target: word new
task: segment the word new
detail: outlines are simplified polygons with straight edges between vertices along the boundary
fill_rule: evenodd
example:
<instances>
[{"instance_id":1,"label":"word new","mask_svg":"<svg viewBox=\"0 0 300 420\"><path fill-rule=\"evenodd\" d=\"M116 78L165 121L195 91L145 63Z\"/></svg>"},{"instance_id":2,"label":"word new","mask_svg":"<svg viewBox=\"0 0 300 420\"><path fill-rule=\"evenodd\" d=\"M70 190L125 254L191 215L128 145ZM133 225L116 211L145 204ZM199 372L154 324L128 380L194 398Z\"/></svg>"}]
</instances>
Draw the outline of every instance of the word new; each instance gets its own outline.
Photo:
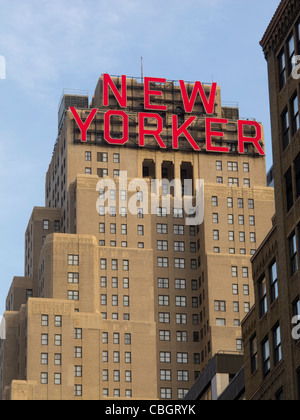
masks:
<instances>
[{"instance_id":1,"label":"word new","mask_svg":"<svg viewBox=\"0 0 300 420\"><path fill-rule=\"evenodd\" d=\"M161 136L163 129L163 119L161 115L152 111L167 111L167 106L155 104L151 103L151 97L162 97L162 90L150 90L150 83L165 84L167 79L144 77L144 108L153 112L141 112L138 114L139 134L139 147L145 147L145 136L153 136L162 150L167 148ZM109 144L116 145L123 145L127 143L129 139L129 118L125 111L121 110L108 110L104 115L104 138ZM194 83L192 92L190 96L188 95L184 81L179 81L182 99L185 111L188 114L192 113L198 94L199 94L207 115L212 115L214 112L216 96L217 84L213 82L209 98L206 95L202 83L198 81ZM238 139L239 153L244 154L244 143L253 143L260 155L264 156L265 154L259 142L262 138L262 128L257 122L252 121L238 120ZM172 115L172 149L178 149L179 139L182 135L186 138L195 151L202 151L194 139L188 129L198 117L192 115L180 126L178 126L178 115ZM119 92L112 79L108 74L103 74L103 107L109 107L109 87L121 108L127 108L127 77L123 75L122 80L121 92ZM205 117L206 137L206 150L210 152L229 153L229 147L213 146L212 142L213 137L223 138L225 134L221 131L213 131L212 124L228 124L228 120L219 118ZM74 107L69 107L77 124L81 131L81 142L87 142L87 131L99 109L93 108L85 122L82 121ZM111 116L117 116L122 119L123 133L123 137L118 139L110 137ZM255 137L248 137L244 135L244 127L253 127L257 130ZM153 129L145 128L146 120L150 118L156 120L156 127Z\"/></svg>"}]
</instances>

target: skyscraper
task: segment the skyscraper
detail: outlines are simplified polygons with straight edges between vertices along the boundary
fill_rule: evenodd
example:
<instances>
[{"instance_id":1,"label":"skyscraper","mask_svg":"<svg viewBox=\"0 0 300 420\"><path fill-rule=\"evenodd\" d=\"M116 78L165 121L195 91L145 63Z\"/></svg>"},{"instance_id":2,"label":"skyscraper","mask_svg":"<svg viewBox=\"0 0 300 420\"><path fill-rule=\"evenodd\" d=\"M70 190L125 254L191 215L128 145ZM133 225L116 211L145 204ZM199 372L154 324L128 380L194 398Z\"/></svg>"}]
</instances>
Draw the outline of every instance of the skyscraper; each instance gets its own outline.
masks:
<instances>
[{"instance_id":1,"label":"skyscraper","mask_svg":"<svg viewBox=\"0 0 300 420\"><path fill-rule=\"evenodd\" d=\"M255 306L243 323L243 334L245 345L245 382L247 399L260 400L293 400L300 399L300 363L299 340L300 291L299 284L299 199L300 159L299 124L299 73L300 35L300 2L292 0L282 0L263 37L261 44L268 66L274 173L276 213L273 219L273 226L253 259L253 269L255 293Z\"/></svg>"},{"instance_id":2,"label":"skyscraper","mask_svg":"<svg viewBox=\"0 0 300 420\"><path fill-rule=\"evenodd\" d=\"M216 86L146 78L142 80L104 75L99 80L90 107L87 93L64 92L59 109L58 136L46 177L45 194L45 208L34 208L25 235L25 277L14 279L6 300L6 339L0 343L0 391L2 399L182 399L213 356L217 352L243 353L240 323L254 302L250 259L269 230L274 209L274 190L266 186L265 159L261 152L264 142L261 125L253 120L240 120L238 107L221 105L221 89ZM196 220L204 208L204 220Z\"/></svg>"}]
</instances>

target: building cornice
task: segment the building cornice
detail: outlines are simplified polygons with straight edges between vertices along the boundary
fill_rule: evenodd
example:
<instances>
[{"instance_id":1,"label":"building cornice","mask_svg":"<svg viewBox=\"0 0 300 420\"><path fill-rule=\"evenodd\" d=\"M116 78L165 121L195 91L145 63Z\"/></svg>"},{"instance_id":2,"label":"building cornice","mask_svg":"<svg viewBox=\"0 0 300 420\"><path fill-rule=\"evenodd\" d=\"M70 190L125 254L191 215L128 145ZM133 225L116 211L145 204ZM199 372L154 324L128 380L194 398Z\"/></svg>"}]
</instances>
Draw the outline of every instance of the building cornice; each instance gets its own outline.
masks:
<instances>
[{"instance_id":1,"label":"building cornice","mask_svg":"<svg viewBox=\"0 0 300 420\"><path fill-rule=\"evenodd\" d=\"M282 0L277 9L262 39L260 43L265 55L266 59L267 59L270 50L276 50L280 45L286 36L292 25L295 18L300 10L300 0Z\"/></svg>"}]
</instances>

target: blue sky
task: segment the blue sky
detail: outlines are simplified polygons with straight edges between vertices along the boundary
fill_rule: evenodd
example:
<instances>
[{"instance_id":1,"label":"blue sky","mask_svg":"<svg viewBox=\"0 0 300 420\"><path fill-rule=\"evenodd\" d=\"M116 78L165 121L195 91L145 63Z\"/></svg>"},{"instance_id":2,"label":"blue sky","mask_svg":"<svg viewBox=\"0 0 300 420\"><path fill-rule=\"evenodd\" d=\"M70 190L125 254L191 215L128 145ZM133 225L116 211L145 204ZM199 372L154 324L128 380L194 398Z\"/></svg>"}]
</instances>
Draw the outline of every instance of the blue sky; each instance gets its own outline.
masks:
<instances>
[{"instance_id":1,"label":"blue sky","mask_svg":"<svg viewBox=\"0 0 300 420\"><path fill-rule=\"evenodd\" d=\"M88 90L91 98L99 76L105 72L114 75L140 76L140 60L143 55L144 76L190 81L216 82L221 86L223 102L231 101L239 103L241 117L255 118L264 124L267 149L267 168L272 164L267 73L267 67L259 42L280 1L275 0L155 0L0 0L0 55L5 56L7 79L0 81L0 226L2 241L0 257L0 313L4 312L4 303L13 276L22 276L24 272L24 232L34 206L44 206L44 180L57 134L57 108L63 88Z\"/></svg>"}]
</instances>

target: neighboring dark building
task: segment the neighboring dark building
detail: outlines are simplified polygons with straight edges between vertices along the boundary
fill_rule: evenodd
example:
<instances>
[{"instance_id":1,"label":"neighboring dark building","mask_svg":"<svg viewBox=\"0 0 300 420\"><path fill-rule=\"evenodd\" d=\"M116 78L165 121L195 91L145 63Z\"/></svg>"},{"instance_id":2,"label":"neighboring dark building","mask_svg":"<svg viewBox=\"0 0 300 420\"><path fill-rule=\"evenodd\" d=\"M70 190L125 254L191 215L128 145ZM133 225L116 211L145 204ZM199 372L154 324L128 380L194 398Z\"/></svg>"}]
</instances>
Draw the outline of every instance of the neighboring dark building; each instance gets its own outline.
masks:
<instances>
[{"instance_id":1,"label":"neighboring dark building","mask_svg":"<svg viewBox=\"0 0 300 420\"><path fill-rule=\"evenodd\" d=\"M292 336L294 316L300 316L299 250L300 234L300 137L299 107L300 89L298 74L294 70L295 56L300 54L300 0L282 0L261 42L268 66L273 153L276 214L273 219L273 227L253 258L252 265L256 304L242 323L243 338L245 353L245 384L247 400L298 400L300 396L300 344L297 335Z\"/></svg>"}]
</instances>

